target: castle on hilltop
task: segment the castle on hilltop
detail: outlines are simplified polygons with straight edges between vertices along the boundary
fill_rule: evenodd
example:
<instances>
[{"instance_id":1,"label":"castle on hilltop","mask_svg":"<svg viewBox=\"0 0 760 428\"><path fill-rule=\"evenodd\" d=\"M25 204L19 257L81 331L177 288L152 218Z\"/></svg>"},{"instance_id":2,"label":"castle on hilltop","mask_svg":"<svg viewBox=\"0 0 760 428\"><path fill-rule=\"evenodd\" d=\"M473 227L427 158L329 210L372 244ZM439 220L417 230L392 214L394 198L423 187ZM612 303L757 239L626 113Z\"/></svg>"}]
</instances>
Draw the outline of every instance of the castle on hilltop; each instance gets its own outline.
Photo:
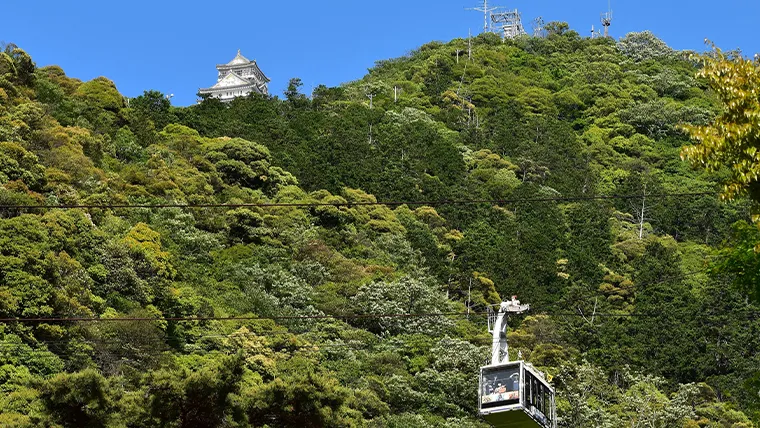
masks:
<instances>
[{"instance_id":1,"label":"castle on hilltop","mask_svg":"<svg viewBox=\"0 0 760 428\"><path fill-rule=\"evenodd\" d=\"M267 85L270 80L260 69L255 60L251 61L241 55L240 50L238 50L237 54L229 63L217 65L218 75L217 83L209 88L205 88L199 89L198 95L206 95L210 97L217 98L224 102L228 102L237 97L246 96L253 92L265 95L269 94Z\"/></svg>"}]
</instances>

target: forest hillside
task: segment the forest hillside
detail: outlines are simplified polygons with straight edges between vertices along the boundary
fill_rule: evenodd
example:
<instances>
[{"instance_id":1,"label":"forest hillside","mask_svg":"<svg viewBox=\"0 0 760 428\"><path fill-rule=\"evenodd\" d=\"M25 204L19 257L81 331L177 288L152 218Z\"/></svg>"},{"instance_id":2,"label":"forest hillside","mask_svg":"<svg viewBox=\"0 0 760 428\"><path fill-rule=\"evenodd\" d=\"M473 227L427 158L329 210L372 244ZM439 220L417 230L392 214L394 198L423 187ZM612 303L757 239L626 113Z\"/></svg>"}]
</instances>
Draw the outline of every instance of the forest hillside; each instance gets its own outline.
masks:
<instances>
[{"instance_id":1,"label":"forest hillside","mask_svg":"<svg viewBox=\"0 0 760 428\"><path fill-rule=\"evenodd\" d=\"M484 312L514 294L532 310L511 318L508 338L513 359L520 355L544 373L557 392L559 427L754 427L760 424L760 256L753 250L760 241L747 201L721 202L716 195L730 170L694 168L680 158L682 147L692 144L683 126L709 125L723 109L692 55L674 50L648 32L630 34L618 40L583 38L562 23L549 23L547 36L504 41L492 34L425 45L400 58L381 60L360 80L303 94L296 78L281 97L250 96L225 104L211 98L189 107L174 107L156 90L128 100L106 76L82 83L56 66L38 67L23 49L8 43L0 56L0 427L488 427L477 415L478 368L489 361L491 343Z\"/></svg>"}]
</instances>

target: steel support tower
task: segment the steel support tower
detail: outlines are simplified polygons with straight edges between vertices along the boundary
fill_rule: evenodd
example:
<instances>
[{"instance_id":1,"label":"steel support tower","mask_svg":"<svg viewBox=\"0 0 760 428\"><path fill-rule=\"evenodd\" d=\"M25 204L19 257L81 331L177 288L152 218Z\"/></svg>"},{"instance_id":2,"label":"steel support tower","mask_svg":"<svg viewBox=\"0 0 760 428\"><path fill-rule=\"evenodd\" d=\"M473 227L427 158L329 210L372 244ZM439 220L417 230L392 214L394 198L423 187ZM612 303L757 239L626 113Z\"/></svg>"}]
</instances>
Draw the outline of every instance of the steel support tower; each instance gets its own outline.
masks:
<instances>
[{"instance_id":1,"label":"steel support tower","mask_svg":"<svg viewBox=\"0 0 760 428\"><path fill-rule=\"evenodd\" d=\"M481 12L484 14L484 24L483 33L490 32L489 19L489 15L490 17L492 12L498 8L493 7L489 7L488 0L483 0L483 7L469 8L465 10L469 10Z\"/></svg>"},{"instance_id":2,"label":"steel support tower","mask_svg":"<svg viewBox=\"0 0 760 428\"><path fill-rule=\"evenodd\" d=\"M527 34L524 28L521 20L521 16L518 9L510 10L491 14L491 21L494 28L498 29L504 39L513 39L519 36Z\"/></svg>"},{"instance_id":3,"label":"steel support tower","mask_svg":"<svg viewBox=\"0 0 760 428\"><path fill-rule=\"evenodd\" d=\"M612 18L612 12L610 11L601 15L601 22L604 27L604 36L605 38L609 37L609 28L611 24Z\"/></svg>"}]
</instances>

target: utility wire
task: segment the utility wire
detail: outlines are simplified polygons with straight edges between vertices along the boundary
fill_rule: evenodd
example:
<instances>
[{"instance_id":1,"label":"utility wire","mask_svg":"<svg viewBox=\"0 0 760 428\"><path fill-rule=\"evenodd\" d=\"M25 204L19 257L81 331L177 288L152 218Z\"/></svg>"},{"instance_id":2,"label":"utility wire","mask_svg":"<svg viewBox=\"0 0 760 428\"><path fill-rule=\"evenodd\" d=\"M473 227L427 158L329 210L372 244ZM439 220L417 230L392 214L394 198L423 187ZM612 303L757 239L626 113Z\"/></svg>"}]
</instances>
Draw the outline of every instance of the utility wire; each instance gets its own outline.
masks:
<instances>
[{"instance_id":1,"label":"utility wire","mask_svg":"<svg viewBox=\"0 0 760 428\"><path fill-rule=\"evenodd\" d=\"M687 192L685 193L669 193L646 195L607 195L585 196L551 197L504 199L439 200L435 201L391 201L369 202L273 202L228 204L218 203L173 203L151 204L69 204L47 205L24 205L8 204L0 205L0 209L141 209L186 208L266 208L289 207L302 208L335 207L374 206L400 206L404 205L425 206L487 204L499 205L519 203L542 202L565 202L603 200L618 200L647 198L652 199L661 199L679 197L717 196L718 192Z\"/></svg>"},{"instance_id":2,"label":"utility wire","mask_svg":"<svg viewBox=\"0 0 760 428\"><path fill-rule=\"evenodd\" d=\"M365 338L358 339L344 338L329 338L309 337L309 333L297 334L289 332L242 332L236 331L228 334L216 334L185 337L173 336L163 336L145 337L129 342L124 338L110 338L98 339L76 338L53 340L37 340L30 342L21 342L5 340L0 340L0 353L9 351L13 349L30 354L35 354L47 350L32 347L38 345L49 345L60 350L59 346L75 342L79 344L102 345L122 345L119 349L123 351L126 344L138 349L141 345L158 344L165 345L172 340L186 341L185 346L193 347L202 344L203 339L232 339L248 337L256 337L289 336L299 340L301 344L286 343L250 344L245 345L246 349L289 350L309 350L320 351L328 349L344 349L361 350L381 348L409 348L415 345L390 341L369 341ZM163 349L155 349L159 351L166 351L171 349L170 345Z\"/></svg>"},{"instance_id":3,"label":"utility wire","mask_svg":"<svg viewBox=\"0 0 760 428\"><path fill-rule=\"evenodd\" d=\"M281 321L304 320L336 319L340 320L357 319L415 318L462 317L478 317L488 315L488 312L477 311L468 312L444 312L410 313L358 314L332 314L289 316L244 316L168 317L117 317L109 318L58 316L34 317L12 317L0 318L0 323L42 323L65 322L83 322L87 323L122 322L188 321L192 322L221 321ZM680 280L709 272L702 270L696 270L661 278L652 282L635 284L639 287L658 285L673 280ZM663 317L667 315L660 312L654 313L598 313L594 316L605 317ZM557 312L550 309L533 308L534 315L561 316L572 316L581 317L586 314L571 312ZM760 310L751 310L752 314L760 314ZM290 332L283 332L280 334L293 334Z\"/></svg>"},{"instance_id":4,"label":"utility wire","mask_svg":"<svg viewBox=\"0 0 760 428\"><path fill-rule=\"evenodd\" d=\"M123 340L110 342L106 341L71 339L66 341L47 342L43 341L37 341L32 344L9 342L4 343L0 342L0 353L5 352L12 352L16 355L22 353L27 356L41 357L46 356L51 358L58 357L66 352L55 345L71 343L96 345L103 344L126 345L131 343ZM412 346L405 344L401 346L378 343L371 343L359 341L355 343L318 343L299 345L279 346L275 344L265 345L246 345L245 348L250 350L257 351L269 350L276 351L279 349L296 351L301 352L320 352L328 350L372 350L380 348L395 346L397 348L402 347L407 348ZM108 349L108 353L125 355L129 350L123 347ZM49 349L37 348L31 348L31 345L38 345L51 345L59 351L57 353ZM150 345L165 344L165 341L156 340L152 342L142 342L141 345ZM152 349L157 353L173 350L167 346L166 349ZM45 354L46 351L55 355Z\"/></svg>"},{"instance_id":5,"label":"utility wire","mask_svg":"<svg viewBox=\"0 0 760 428\"><path fill-rule=\"evenodd\" d=\"M487 316L488 312L452 312L448 313L405 313L371 314L314 315L259 317L252 316L206 317L158 317L154 318L144 317L123 317L107 318L85 317L72 317L0 318L0 323L44 323L67 322L107 323L114 322L149 322L172 321L178 322L223 321L269 321L292 320L345 319L376 319L399 318L430 318L453 317L468 317ZM617 312L595 313L596 317L660 318L673 316L673 312L664 313L660 312L635 313ZM578 317L590 316L586 314L571 312L557 312L543 311L534 313L534 315L558 316L567 317L573 316ZM740 313L754 317L760 316L760 310L741 310L732 312L731 315L736 315ZM712 317L724 316L728 314L713 314L705 313L698 316L707 318Z\"/></svg>"},{"instance_id":6,"label":"utility wire","mask_svg":"<svg viewBox=\"0 0 760 428\"><path fill-rule=\"evenodd\" d=\"M277 332L248 333L234 332L229 334L217 335L204 335L193 337L181 337L171 336L142 338L138 341L129 341L125 338L91 339L75 338L56 340L42 340L29 343L4 340L0 342L0 354L4 352L13 352L16 356L20 353L37 357L44 356L45 351L56 353L51 350L32 346L39 345L47 345L57 349L61 353L67 353L59 347L69 343L97 345L123 345L117 348L109 348L107 352L125 355L129 350L125 346L130 345L132 350L141 351L140 347L152 345L166 345L168 341L174 339L190 341L187 345L191 348L196 345L204 339L212 338L221 339L232 339L240 337L265 337ZM246 349L253 350L283 350L305 352L319 352L338 349L353 350L374 350L379 349L418 348L412 344L383 341L368 341L364 339L348 339L340 338L322 339L327 342L318 343L319 338L311 338L292 334L296 338L302 340L302 344L273 343L265 344L245 344ZM499 339L487 341L479 341L478 346L487 346L500 341ZM157 352L168 351L172 348L168 346L164 349L152 348ZM567 315L578 315L569 312ZM194 349L186 349L190 352Z\"/></svg>"},{"instance_id":7,"label":"utility wire","mask_svg":"<svg viewBox=\"0 0 760 428\"><path fill-rule=\"evenodd\" d=\"M246 333L234 332L226 335L206 335L186 338L166 336L159 336L147 338L142 338L128 342L121 338L92 339L80 338L74 338L54 340L40 340L28 342L19 342L4 340L0 342L0 352L6 347L29 347L40 344L51 345L61 345L73 342L85 344L120 345L126 345L165 344L170 341L175 340L187 341L186 345L196 345L204 339L232 339L246 337L270 337L271 335L255 333ZM355 344L379 345L383 342L369 342L365 340L343 340L343 343L335 342L338 339L322 339L327 341L323 343L318 343L318 338L301 337L291 333L292 336L300 340L303 344L283 344L279 343L259 344L247 344L246 347L252 348L281 349L296 349L305 347L326 346L346 347Z\"/></svg>"},{"instance_id":8,"label":"utility wire","mask_svg":"<svg viewBox=\"0 0 760 428\"><path fill-rule=\"evenodd\" d=\"M284 316L261 317L255 316L239 316L217 317L213 316L205 317L121 317L107 318L85 317L52 317L8 318L0 318L0 323L25 322L42 323L53 322L133 322L168 321L276 321L299 320L338 319L369 319L392 318L416 318L435 317L458 316L467 316L467 313L453 312L446 313L399 313L377 314L356 314L322 315ZM475 312L468 315L477 315ZM487 314L484 312L479 315Z\"/></svg>"}]
</instances>

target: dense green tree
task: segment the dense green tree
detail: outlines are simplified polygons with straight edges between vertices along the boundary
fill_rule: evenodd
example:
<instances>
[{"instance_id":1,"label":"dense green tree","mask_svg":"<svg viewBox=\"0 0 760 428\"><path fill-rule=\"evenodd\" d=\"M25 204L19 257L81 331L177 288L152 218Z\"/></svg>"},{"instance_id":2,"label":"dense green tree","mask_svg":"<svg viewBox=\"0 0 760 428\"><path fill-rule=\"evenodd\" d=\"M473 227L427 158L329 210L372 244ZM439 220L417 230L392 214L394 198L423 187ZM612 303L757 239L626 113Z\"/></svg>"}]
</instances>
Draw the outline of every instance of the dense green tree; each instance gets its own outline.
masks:
<instances>
[{"instance_id":1,"label":"dense green tree","mask_svg":"<svg viewBox=\"0 0 760 428\"><path fill-rule=\"evenodd\" d=\"M13 320L0 325L0 426L401 427L484 427L476 412L478 367L489 359L490 339L481 312L513 294L533 306L529 317L510 317L510 357L530 361L557 389L559 426L751 427L760 422L760 325L757 321L757 233L749 224L746 201L723 204L709 194L673 197L666 194L710 192L720 183L730 185L728 195L752 194L752 136L735 130L752 129L756 63L715 53L703 59L703 69L647 32L620 39L584 38L563 22L547 24L545 36L502 40L494 34L427 44L400 58L380 61L361 79L333 88L318 86L308 98L299 79L292 79L283 97L254 94L225 103L209 97L190 107L174 107L156 90L127 101L105 77L82 83L55 66L38 69L22 49L8 44L0 54L0 318L42 318L46 321ZM691 168L678 157L686 141L683 123L697 139L683 154L708 169ZM89 208L40 208L64 204Z\"/></svg>"},{"instance_id":2,"label":"dense green tree","mask_svg":"<svg viewBox=\"0 0 760 428\"><path fill-rule=\"evenodd\" d=\"M128 106L133 109L139 118L152 121L154 125L157 129L161 129L173 121L173 116L170 110L171 105L169 100L163 93L154 90L150 90L137 97L130 99Z\"/></svg>"},{"instance_id":3,"label":"dense green tree","mask_svg":"<svg viewBox=\"0 0 760 428\"><path fill-rule=\"evenodd\" d=\"M349 394L348 390L340 386L330 374L324 372L307 360L297 359L289 362L285 369L293 367L254 393L249 410L249 418L253 421L266 421L267 425L274 427L288 427L292 426L315 427L346 427L354 425L353 420L358 415L350 410L347 405Z\"/></svg>"},{"instance_id":4,"label":"dense green tree","mask_svg":"<svg viewBox=\"0 0 760 428\"><path fill-rule=\"evenodd\" d=\"M243 361L240 355L219 357L216 362L209 358L191 371L186 368L175 371L153 371L145 381L149 393L148 402L149 413L153 420L165 425L176 425L180 427L220 427L228 420L239 422L243 415L235 397L240 391L243 372Z\"/></svg>"},{"instance_id":5,"label":"dense green tree","mask_svg":"<svg viewBox=\"0 0 760 428\"><path fill-rule=\"evenodd\" d=\"M710 124L699 124L685 128L697 144L684 147L682 155L694 164L699 165L711 171L716 171L728 168L724 183L723 197L730 199L746 193L755 201L760 200L760 188L757 184L757 138L754 132L760 125L757 113L758 99L755 89L760 78L760 67L757 61L732 56L715 48L712 53L701 57L702 67L697 75L706 79L720 101L723 109L720 115Z\"/></svg>"},{"instance_id":6,"label":"dense green tree","mask_svg":"<svg viewBox=\"0 0 760 428\"><path fill-rule=\"evenodd\" d=\"M103 427L108 426L113 419L115 407L112 392L112 387L102 375L92 368L81 372L72 374L60 374L47 381L42 389L41 397L55 422L68 426L82 426Z\"/></svg>"}]
</instances>

